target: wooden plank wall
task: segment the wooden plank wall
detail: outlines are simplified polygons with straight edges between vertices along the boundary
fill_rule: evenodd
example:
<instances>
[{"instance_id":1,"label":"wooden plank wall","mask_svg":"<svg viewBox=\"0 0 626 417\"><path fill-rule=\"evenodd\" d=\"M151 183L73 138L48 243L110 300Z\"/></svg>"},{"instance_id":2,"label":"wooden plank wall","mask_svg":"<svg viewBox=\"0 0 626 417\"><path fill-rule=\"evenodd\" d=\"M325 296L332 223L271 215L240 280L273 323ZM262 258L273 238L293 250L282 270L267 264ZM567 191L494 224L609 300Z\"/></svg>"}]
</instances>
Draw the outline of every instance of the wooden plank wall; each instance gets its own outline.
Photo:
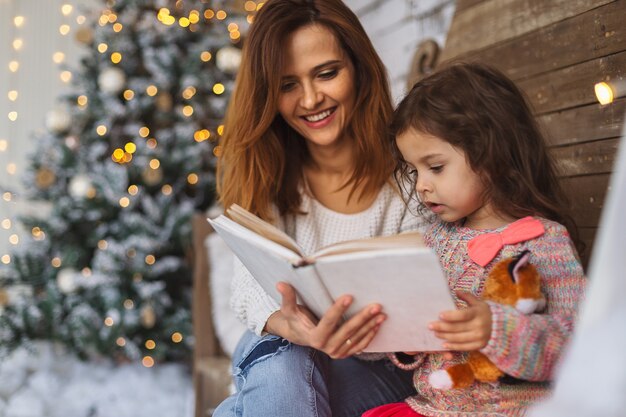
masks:
<instances>
[{"instance_id":1,"label":"wooden plank wall","mask_svg":"<svg viewBox=\"0 0 626 417\"><path fill-rule=\"evenodd\" d=\"M610 105L602 106L596 102L593 86L599 81L622 80L626 77L626 0L459 0L440 62L447 60L481 61L496 66L518 83L530 100L538 119L546 131L551 148L558 161L564 186L572 203L575 219L588 249L582 255L586 266L592 248L624 120L626 98L620 98Z\"/></svg>"}]
</instances>

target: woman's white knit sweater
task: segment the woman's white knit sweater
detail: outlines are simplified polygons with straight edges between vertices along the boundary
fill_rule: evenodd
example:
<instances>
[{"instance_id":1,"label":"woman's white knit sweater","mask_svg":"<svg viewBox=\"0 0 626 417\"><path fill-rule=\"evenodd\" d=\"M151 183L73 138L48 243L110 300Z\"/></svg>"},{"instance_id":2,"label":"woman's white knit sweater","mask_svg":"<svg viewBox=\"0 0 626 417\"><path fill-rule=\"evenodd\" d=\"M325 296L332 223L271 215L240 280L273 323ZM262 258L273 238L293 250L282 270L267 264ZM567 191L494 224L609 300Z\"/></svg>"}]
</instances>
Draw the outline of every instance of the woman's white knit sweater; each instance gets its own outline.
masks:
<instances>
[{"instance_id":1,"label":"woman's white knit sweater","mask_svg":"<svg viewBox=\"0 0 626 417\"><path fill-rule=\"evenodd\" d=\"M406 231L420 229L424 227L424 221L420 216L416 216L414 211L407 208L400 194L394 186L386 184L381 190L373 204L366 210L353 214L338 213L327 208L307 194L303 193L301 209L306 214L279 218L277 225L293 238L305 253L312 253L325 246L342 241L385 235L391 235ZM268 295L253 278L237 258L231 290L231 306L240 320L257 335L261 335L266 322L270 315L280 308L279 304Z\"/></svg>"}]
</instances>

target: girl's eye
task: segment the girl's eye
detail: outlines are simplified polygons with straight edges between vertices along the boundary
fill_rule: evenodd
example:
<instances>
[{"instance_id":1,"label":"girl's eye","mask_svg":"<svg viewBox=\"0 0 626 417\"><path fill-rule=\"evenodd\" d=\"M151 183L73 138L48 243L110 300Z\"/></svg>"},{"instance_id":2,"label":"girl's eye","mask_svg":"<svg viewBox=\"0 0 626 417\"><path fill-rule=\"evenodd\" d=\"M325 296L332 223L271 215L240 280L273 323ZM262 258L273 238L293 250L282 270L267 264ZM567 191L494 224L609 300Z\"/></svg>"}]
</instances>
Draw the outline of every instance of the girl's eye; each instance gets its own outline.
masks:
<instances>
[{"instance_id":1,"label":"girl's eye","mask_svg":"<svg viewBox=\"0 0 626 417\"><path fill-rule=\"evenodd\" d=\"M329 69L331 70L326 70L322 72L319 73L318 76L323 79L331 79L335 77L337 75L338 71L339 70L333 69Z\"/></svg>"},{"instance_id":2,"label":"girl's eye","mask_svg":"<svg viewBox=\"0 0 626 417\"><path fill-rule=\"evenodd\" d=\"M435 173L438 173L442 171L443 169L443 165L439 165L437 166L431 166L430 169L432 171Z\"/></svg>"},{"instance_id":3,"label":"girl's eye","mask_svg":"<svg viewBox=\"0 0 626 417\"><path fill-rule=\"evenodd\" d=\"M286 92L290 91L295 88L296 83L294 82L286 82L281 84L280 89L281 92Z\"/></svg>"}]
</instances>

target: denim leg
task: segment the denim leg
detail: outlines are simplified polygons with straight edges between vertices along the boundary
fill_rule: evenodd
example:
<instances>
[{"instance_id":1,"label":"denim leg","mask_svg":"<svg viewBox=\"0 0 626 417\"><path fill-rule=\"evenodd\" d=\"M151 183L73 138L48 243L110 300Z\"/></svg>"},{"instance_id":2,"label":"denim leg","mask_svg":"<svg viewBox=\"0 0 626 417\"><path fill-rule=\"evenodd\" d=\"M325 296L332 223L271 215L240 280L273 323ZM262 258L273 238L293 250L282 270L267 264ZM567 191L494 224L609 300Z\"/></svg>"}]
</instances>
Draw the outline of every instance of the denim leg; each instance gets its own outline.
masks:
<instances>
[{"instance_id":1,"label":"denim leg","mask_svg":"<svg viewBox=\"0 0 626 417\"><path fill-rule=\"evenodd\" d=\"M415 392L412 385L412 373L400 370L387 361L364 361L354 358L332 360L324 354L313 349L292 344L282 338L271 335L259 337L247 331L240 341L233 355L233 374L237 392L225 400L214 412L213 417L328 417L360 417L364 411L386 403L401 401Z\"/></svg>"},{"instance_id":2,"label":"denim leg","mask_svg":"<svg viewBox=\"0 0 626 417\"><path fill-rule=\"evenodd\" d=\"M328 370L328 358L315 350L292 344L282 338L271 335L259 337L250 332L246 332L236 348L233 357L233 375L237 392L226 399L213 413L213 417L327 417L331 415L325 374Z\"/></svg>"}]
</instances>

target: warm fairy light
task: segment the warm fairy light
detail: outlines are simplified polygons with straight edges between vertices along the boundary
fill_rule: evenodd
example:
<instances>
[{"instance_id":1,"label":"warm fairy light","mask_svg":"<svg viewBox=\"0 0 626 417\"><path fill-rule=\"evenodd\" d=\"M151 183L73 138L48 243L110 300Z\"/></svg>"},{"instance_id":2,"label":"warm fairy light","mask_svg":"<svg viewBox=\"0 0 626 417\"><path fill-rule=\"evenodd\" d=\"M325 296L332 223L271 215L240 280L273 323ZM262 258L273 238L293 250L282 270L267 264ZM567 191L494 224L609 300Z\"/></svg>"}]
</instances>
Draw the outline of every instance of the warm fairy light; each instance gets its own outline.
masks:
<instances>
[{"instance_id":1,"label":"warm fairy light","mask_svg":"<svg viewBox=\"0 0 626 417\"><path fill-rule=\"evenodd\" d=\"M193 114L194 110L192 106L191 105L187 105L183 107L182 112L184 116L189 117Z\"/></svg>"},{"instance_id":2,"label":"warm fairy light","mask_svg":"<svg viewBox=\"0 0 626 417\"><path fill-rule=\"evenodd\" d=\"M136 249L132 248L129 248L126 253L128 257L129 258L133 259L136 255L137 254Z\"/></svg>"},{"instance_id":3,"label":"warm fairy light","mask_svg":"<svg viewBox=\"0 0 626 417\"><path fill-rule=\"evenodd\" d=\"M145 347L150 350L152 350L156 347L156 343L152 340L147 340L145 343Z\"/></svg>"},{"instance_id":4,"label":"warm fairy light","mask_svg":"<svg viewBox=\"0 0 626 417\"><path fill-rule=\"evenodd\" d=\"M171 195L173 190L171 185L167 184L166 184L162 186L161 191L164 195Z\"/></svg>"},{"instance_id":5,"label":"warm fairy light","mask_svg":"<svg viewBox=\"0 0 626 417\"><path fill-rule=\"evenodd\" d=\"M77 97L77 104L82 107L87 105L88 101L88 97L84 95L80 95L82 96Z\"/></svg>"},{"instance_id":6,"label":"warm fairy light","mask_svg":"<svg viewBox=\"0 0 626 417\"><path fill-rule=\"evenodd\" d=\"M244 7L246 11L251 12L256 10L256 3L253 1L249 0L245 2Z\"/></svg>"},{"instance_id":7,"label":"warm fairy light","mask_svg":"<svg viewBox=\"0 0 626 417\"><path fill-rule=\"evenodd\" d=\"M187 177L187 180L189 184L194 185L198 183L199 179L198 175L194 173L190 173Z\"/></svg>"},{"instance_id":8,"label":"warm fairy light","mask_svg":"<svg viewBox=\"0 0 626 417\"><path fill-rule=\"evenodd\" d=\"M17 111L12 111L8 113L8 116L9 120L13 122L17 120L18 116L18 115Z\"/></svg>"},{"instance_id":9,"label":"warm fairy light","mask_svg":"<svg viewBox=\"0 0 626 417\"><path fill-rule=\"evenodd\" d=\"M14 245L17 245L19 242L19 238L17 234L12 234L9 238L9 242Z\"/></svg>"},{"instance_id":10,"label":"warm fairy light","mask_svg":"<svg viewBox=\"0 0 626 417\"><path fill-rule=\"evenodd\" d=\"M81 271L81 272L84 277L90 277L92 274L92 270L88 267L84 267Z\"/></svg>"},{"instance_id":11,"label":"warm fairy light","mask_svg":"<svg viewBox=\"0 0 626 417\"><path fill-rule=\"evenodd\" d=\"M65 54L62 52L55 52L52 57L54 63L58 64L62 63L65 59Z\"/></svg>"},{"instance_id":12,"label":"warm fairy light","mask_svg":"<svg viewBox=\"0 0 626 417\"><path fill-rule=\"evenodd\" d=\"M114 321L112 317L106 317L104 321L105 326L110 327L114 325Z\"/></svg>"},{"instance_id":13,"label":"warm fairy light","mask_svg":"<svg viewBox=\"0 0 626 417\"><path fill-rule=\"evenodd\" d=\"M64 24L60 26L59 29L60 34L64 36L68 34L70 31L70 26L66 24Z\"/></svg>"},{"instance_id":14,"label":"warm fairy light","mask_svg":"<svg viewBox=\"0 0 626 417\"><path fill-rule=\"evenodd\" d=\"M124 208L128 207L130 204L130 199L127 197L121 197L119 201L119 205Z\"/></svg>"},{"instance_id":15,"label":"warm fairy light","mask_svg":"<svg viewBox=\"0 0 626 417\"><path fill-rule=\"evenodd\" d=\"M10 71L13 72L17 72L17 71L19 68L19 62L15 60L11 61L10 61L8 66Z\"/></svg>"},{"instance_id":16,"label":"warm fairy light","mask_svg":"<svg viewBox=\"0 0 626 417\"><path fill-rule=\"evenodd\" d=\"M106 240L99 240L97 244L98 248L101 250L106 250L108 248L108 244Z\"/></svg>"},{"instance_id":17,"label":"warm fairy light","mask_svg":"<svg viewBox=\"0 0 626 417\"><path fill-rule=\"evenodd\" d=\"M113 25L113 28L114 32L118 33L123 29L123 25L122 24L118 22Z\"/></svg>"},{"instance_id":18,"label":"warm fairy light","mask_svg":"<svg viewBox=\"0 0 626 417\"><path fill-rule=\"evenodd\" d=\"M112 154L112 157L115 162L117 162L121 161L124 156L125 152L120 148L118 148L114 150Z\"/></svg>"},{"instance_id":19,"label":"warm fairy light","mask_svg":"<svg viewBox=\"0 0 626 417\"><path fill-rule=\"evenodd\" d=\"M94 187L90 187L87 191L86 196L88 199L92 199L96 196L97 192L95 188Z\"/></svg>"},{"instance_id":20,"label":"warm fairy light","mask_svg":"<svg viewBox=\"0 0 626 417\"><path fill-rule=\"evenodd\" d=\"M193 24L194 24L198 23L200 19L200 15L198 11L196 10L192 10L189 15L189 21Z\"/></svg>"},{"instance_id":21,"label":"warm fairy light","mask_svg":"<svg viewBox=\"0 0 626 417\"><path fill-rule=\"evenodd\" d=\"M207 19L211 19L215 16L215 12L211 9L206 9L204 12L204 17Z\"/></svg>"},{"instance_id":22,"label":"warm fairy light","mask_svg":"<svg viewBox=\"0 0 626 417\"><path fill-rule=\"evenodd\" d=\"M66 70L60 73L60 79L64 82L66 83L70 81L72 77L72 73L70 71Z\"/></svg>"},{"instance_id":23,"label":"warm fairy light","mask_svg":"<svg viewBox=\"0 0 626 417\"><path fill-rule=\"evenodd\" d=\"M97 48L100 53L105 53L107 51L108 47L109 46L105 43L100 43Z\"/></svg>"},{"instance_id":24,"label":"warm fairy light","mask_svg":"<svg viewBox=\"0 0 626 417\"><path fill-rule=\"evenodd\" d=\"M217 132L219 136L223 135L224 129L224 125L219 125L217 129Z\"/></svg>"},{"instance_id":25,"label":"warm fairy light","mask_svg":"<svg viewBox=\"0 0 626 417\"><path fill-rule=\"evenodd\" d=\"M86 17L82 15L80 15L76 17L76 22L80 25L84 24L86 20Z\"/></svg>"},{"instance_id":26,"label":"warm fairy light","mask_svg":"<svg viewBox=\"0 0 626 417\"><path fill-rule=\"evenodd\" d=\"M239 31L231 31L229 35L232 40L237 40L239 39L241 35Z\"/></svg>"},{"instance_id":27,"label":"warm fairy light","mask_svg":"<svg viewBox=\"0 0 626 417\"><path fill-rule=\"evenodd\" d=\"M118 52L115 52L111 54L111 58L110 58L113 63L116 64L122 61L122 54Z\"/></svg>"},{"instance_id":28,"label":"warm fairy light","mask_svg":"<svg viewBox=\"0 0 626 417\"><path fill-rule=\"evenodd\" d=\"M229 32L238 31L239 28L237 24L235 23L229 23L227 27L227 28Z\"/></svg>"},{"instance_id":29,"label":"warm fairy light","mask_svg":"<svg viewBox=\"0 0 626 417\"><path fill-rule=\"evenodd\" d=\"M191 99L196 93L196 88L192 86L189 86L183 90L182 95L184 99Z\"/></svg>"},{"instance_id":30,"label":"warm fairy light","mask_svg":"<svg viewBox=\"0 0 626 417\"><path fill-rule=\"evenodd\" d=\"M96 131L99 136L104 136L107 132L107 127L104 125L99 125L98 127L97 125Z\"/></svg>"},{"instance_id":31,"label":"warm fairy light","mask_svg":"<svg viewBox=\"0 0 626 417\"><path fill-rule=\"evenodd\" d=\"M252 24L254 21L254 15L247 15L246 20L249 24Z\"/></svg>"},{"instance_id":32,"label":"warm fairy light","mask_svg":"<svg viewBox=\"0 0 626 417\"><path fill-rule=\"evenodd\" d=\"M19 27L23 26L25 20L23 16L15 16L13 20L15 26L19 28Z\"/></svg>"},{"instance_id":33,"label":"warm fairy light","mask_svg":"<svg viewBox=\"0 0 626 417\"><path fill-rule=\"evenodd\" d=\"M126 163L130 163L132 161L133 157L131 153L125 152L121 162Z\"/></svg>"},{"instance_id":34,"label":"warm fairy light","mask_svg":"<svg viewBox=\"0 0 626 417\"><path fill-rule=\"evenodd\" d=\"M158 93L158 89L156 86L152 85L151 85L146 88L146 93L150 96L154 96Z\"/></svg>"},{"instance_id":35,"label":"warm fairy light","mask_svg":"<svg viewBox=\"0 0 626 417\"><path fill-rule=\"evenodd\" d=\"M221 156L222 152L222 147L218 145L219 146L215 146L215 149L214 147L213 152L214 156L219 157Z\"/></svg>"},{"instance_id":36,"label":"warm fairy light","mask_svg":"<svg viewBox=\"0 0 626 417\"><path fill-rule=\"evenodd\" d=\"M131 154L135 153L137 148L136 147L135 143L129 142L125 144L124 149L126 152Z\"/></svg>"},{"instance_id":37,"label":"warm fairy light","mask_svg":"<svg viewBox=\"0 0 626 417\"><path fill-rule=\"evenodd\" d=\"M191 22L190 21L189 19L185 17L181 17L178 22L180 26L185 28L189 26Z\"/></svg>"},{"instance_id":38,"label":"warm fairy light","mask_svg":"<svg viewBox=\"0 0 626 417\"><path fill-rule=\"evenodd\" d=\"M149 356L145 356L142 360L142 365L145 367L150 368L154 366L155 362L153 358Z\"/></svg>"},{"instance_id":39,"label":"warm fairy light","mask_svg":"<svg viewBox=\"0 0 626 417\"><path fill-rule=\"evenodd\" d=\"M19 51L23 46L23 40L19 38L17 38L13 41L12 45L14 49L14 50Z\"/></svg>"},{"instance_id":40,"label":"warm fairy light","mask_svg":"<svg viewBox=\"0 0 626 417\"><path fill-rule=\"evenodd\" d=\"M62 4L61 10L63 15L67 16L72 13L73 7L73 6L69 4L64 4L63 6Z\"/></svg>"},{"instance_id":41,"label":"warm fairy light","mask_svg":"<svg viewBox=\"0 0 626 417\"><path fill-rule=\"evenodd\" d=\"M259 2L257 5L257 11L258 11L263 7L264 3L265 2Z\"/></svg>"},{"instance_id":42,"label":"warm fairy light","mask_svg":"<svg viewBox=\"0 0 626 417\"><path fill-rule=\"evenodd\" d=\"M215 15L218 20L223 20L227 17L227 13L224 11L223 10L219 10Z\"/></svg>"},{"instance_id":43,"label":"warm fairy light","mask_svg":"<svg viewBox=\"0 0 626 417\"><path fill-rule=\"evenodd\" d=\"M44 239L45 238L45 234L40 228L35 226L35 227L32 228L31 233L34 239L39 241Z\"/></svg>"},{"instance_id":44,"label":"warm fairy light","mask_svg":"<svg viewBox=\"0 0 626 417\"><path fill-rule=\"evenodd\" d=\"M116 22L118 18L116 14L112 13L108 16L108 22L110 23L114 23Z\"/></svg>"},{"instance_id":45,"label":"warm fairy light","mask_svg":"<svg viewBox=\"0 0 626 417\"><path fill-rule=\"evenodd\" d=\"M211 53L207 51L203 51L200 55L200 57L203 62L207 62L211 60L212 56L212 54Z\"/></svg>"},{"instance_id":46,"label":"warm fairy light","mask_svg":"<svg viewBox=\"0 0 626 417\"><path fill-rule=\"evenodd\" d=\"M145 138L150 135L150 131L148 127L144 126L139 129L139 135L144 138Z\"/></svg>"},{"instance_id":47,"label":"warm fairy light","mask_svg":"<svg viewBox=\"0 0 626 417\"><path fill-rule=\"evenodd\" d=\"M149 163L150 168L154 169L158 169L160 166L160 161L157 159L152 159Z\"/></svg>"},{"instance_id":48,"label":"warm fairy light","mask_svg":"<svg viewBox=\"0 0 626 417\"><path fill-rule=\"evenodd\" d=\"M12 225L11 220L7 218L6 218L1 221L2 228L4 228L6 230L10 229Z\"/></svg>"},{"instance_id":49,"label":"warm fairy light","mask_svg":"<svg viewBox=\"0 0 626 417\"><path fill-rule=\"evenodd\" d=\"M1 140L0 141L0 152L3 152L7 150L8 146L8 141L3 139Z\"/></svg>"},{"instance_id":50,"label":"warm fairy light","mask_svg":"<svg viewBox=\"0 0 626 417\"><path fill-rule=\"evenodd\" d=\"M172 334L171 338L174 343L180 343L183 339L183 337L181 333L180 332L176 332Z\"/></svg>"},{"instance_id":51,"label":"warm fairy light","mask_svg":"<svg viewBox=\"0 0 626 417\"><path fill-rule=\"evenodd\" d=\"M6 168L6 170L9 175L13 175L16 173L17 169L17 165L14 163L9 163Z\"/></svg>"},{"instance_id":52,"label":"warm fairy light","mask_svg":"<svg viewBox=\"0 0 626 417\"><path fill-rule=\"evenodd\" d=\"M6 254L2 256L1 260L3 264L7 265L11 263L11 259L10 255Z\"/></svg>"},{"instance_id":53,"label":"warm fairy light","mask_svg":"<svg viewBox=\"0 0 626 417\"><path fill-rule=\"evenodd\" d=\"M132 100L134 97L134 91L128 89L123 92L123 97L128 101Z\"/></svg>"},{"instance_id":54,"label":"warm fairy light","mask_svg":"<svg viewBox=\"0 0 626 417\"><path fill-rule=\"evenodd\" d=\"M138 193L139 189L137 185L130 185L128 188L128 192L129 194L134 196L135 195Z\"/></svg>"},{"instance_id":55,"label":"warm fairy light","mask_svg":"<svg viewBox=\"0 0 626 417\"><path fill-rule=\"evenodd\" d=\"M104 15L101 15L98 21L99 25L101 26L105 26L108 22L108 16Z\"/></svg>"},{"instance_id":56,"label":"warm fairy light","mask_svg":"<svg viewBox=\"0 0 626 417\"><path fill-rule=\"evenodd\" d=\"M155 149L157 147L157 143L156 139L152 138L149 138L146 143L149 149Z\"/></svg>"},{"instance_id":57,"label":"warm fairy light","mask_svg":"<svg viewBox=\"0 0 626 417\"><path fill-rule=\"evenodd\" d=\"M130 299L126 299L125 301L124 299L123 305L125 309L130 310L134 308L134 302Z\"/></svg>"},{"instance_id":58,"label":"warm fairy light","mask_svg":"<svg viewBox=\"0 0 626 417\"><path fill-rule=\"evenodd\" d=\"M195 132L194 133L194 140L197 142L201 142L210 138L210 133L207 129L203 129Z\"/></svg>"},{"instance_id":59,"label":"warm fairy light","mask_svg":"<svg viewBox=\"0 0 626 417\"><path fill-rule=\"evenodd\" d=\"M225 89L224 85L220 83L216 83L213 87L213 92L218 95L221 95L223 92L224 94Z\"/></svg>"},{"instance_id":60,"label":"warm fairy light","mask_svg":"<svg viewBox=\"0 0 626 417\"><path fill-rule=\"evenodd\" d=\"M149 265L153 265L154 264L156 260L154 255L147 255L145 258L145 263Z\"/></svg>"},{"instance_id":61,"label":"warm fairy light","mask_svg":"<svg viewBox=\"0 0 626 417\"><path fill-rule=\"evenodd\" d=\"M51 265L56 268L59 268L62 264L62 262L60 258L58 257L54 257L51 261Z\"/></svg>"},{"instance_id":62,"label":"warm fairy light","mask_svg":"<svg viewBox=\"0 0 626 417\"><path fill-rule=\"evenodd\" d=\"M604 105L612 103L614 99L614 92L612 87L608 83L604 82L596 83L594 87L596 97L598 101L601 105Z\"/></svg>"},{"instance_id":63,"label":"warm fairy light","mask_svg":"<svg viewBox=\"0 0 626 417\"><path fill-rule=\"evenodd\" d=\"M122 337L118 337L116 340L116 344L120 347L124 347L126 344L126 340Z\"/></svg>"},{"instance_id":64,"label":"warm fairy light","mask_svg":"<svg viewBox=\"0 0 626 417\"><path fill-rule=\"evenodd\" d=\"M10 192L7 192L3 193L3 200L7 202L10 202L12 199L12 194Z\"/></svg>"},{"instance_id":65,"label":"warm fairy light","mask_svg":"<svg viewBox=\"0 0 626 417\"><path fill-rule=\"evenodd\" d=\"M7 93L7 96L10 101L16 101L18 97L18 93L16 90L12 90Z\"/></svg>"}]
</instances>

